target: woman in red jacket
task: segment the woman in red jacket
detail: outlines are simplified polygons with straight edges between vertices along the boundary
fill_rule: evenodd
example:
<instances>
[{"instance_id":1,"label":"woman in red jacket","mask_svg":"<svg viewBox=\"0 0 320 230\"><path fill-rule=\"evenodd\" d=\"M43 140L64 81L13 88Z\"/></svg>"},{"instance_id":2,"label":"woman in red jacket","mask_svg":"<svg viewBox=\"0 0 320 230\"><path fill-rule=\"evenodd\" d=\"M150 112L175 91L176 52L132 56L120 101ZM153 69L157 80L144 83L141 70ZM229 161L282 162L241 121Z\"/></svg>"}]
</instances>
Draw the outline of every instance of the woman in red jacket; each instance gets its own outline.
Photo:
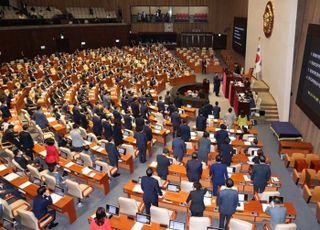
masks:
<instances>
[{"instance_id":1,"label":"woman in red jacket","mask_svg":"<svg viewBox=\"0 0 320 230\"><path fill-rule=\"evenodd\" d=\"M49 169L51 168L54 169L59 160L59 153L55 145L55 140L52 138L50 138L46 140L46 150L47 154L45 160Z\"/></svg>"}]
</instances>

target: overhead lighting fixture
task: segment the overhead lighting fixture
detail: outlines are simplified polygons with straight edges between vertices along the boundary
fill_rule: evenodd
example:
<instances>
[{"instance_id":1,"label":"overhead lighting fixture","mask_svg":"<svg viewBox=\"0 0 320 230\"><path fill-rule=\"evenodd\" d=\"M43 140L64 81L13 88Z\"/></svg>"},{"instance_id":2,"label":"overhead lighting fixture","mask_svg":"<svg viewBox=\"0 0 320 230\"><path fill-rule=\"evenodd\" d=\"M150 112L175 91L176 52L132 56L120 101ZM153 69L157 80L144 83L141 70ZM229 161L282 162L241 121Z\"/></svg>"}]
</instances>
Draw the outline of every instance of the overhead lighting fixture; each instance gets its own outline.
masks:
<instances>
[{"instance_id":1,"label":"overhead lighting fixture","mask_svg":"<svg viewBox=\"0 0 320 230\"><path fill-rule=\"evenodd\" d=\"M116 43L120 43L120 39L116 39L115 41Z\"/></svg>"},{"instance_id":2,"label":"overhead lighting fixture","mask_svg":"<svg viewBox=\"0 0 320 230\"><path fill-rule=\"evenodd\" d=\"M45 50L46 46L44 45L40 46L41 51L42 50Z\"/></svg>"},{"instance_id":3,"label":"overhead lighting fixture","mask_svg":"<svg viewBox=\"0 0 320 230\"><path fill-rule=\"evenodd\" d=\"M86 45L86 42L82 41L81 44L82 46Z\"/></svg>"}]
</instances>

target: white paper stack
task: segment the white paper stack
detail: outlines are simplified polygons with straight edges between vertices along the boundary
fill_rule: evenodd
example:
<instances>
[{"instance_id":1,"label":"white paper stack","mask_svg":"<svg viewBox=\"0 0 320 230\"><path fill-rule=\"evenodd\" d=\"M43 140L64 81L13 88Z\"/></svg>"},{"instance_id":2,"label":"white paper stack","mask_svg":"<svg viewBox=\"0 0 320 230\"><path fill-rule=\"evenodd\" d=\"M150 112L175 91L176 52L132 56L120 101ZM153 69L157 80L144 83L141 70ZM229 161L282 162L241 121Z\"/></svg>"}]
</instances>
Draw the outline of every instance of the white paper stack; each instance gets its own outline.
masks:
<instances>
[{"instance_id":1,"label":"white paper stack","mask_svg":"<svg viewBox=\"0 0 320 230\"><path fill-rule=\"evenodd\" d=\"M141 230L143 227L145 225L139 222L134 223L136 224L130 229L133 230Z\"/></svg>"},{"instance_id":2,"label":"white paper stack","mask_svg":"<svg viewBox=\"0 0 320 230\"><path fill-rule=\"evenodd\" d=\"M7 169L6 165L2 164L1 166L0 164L0 171L2 171L6 169Z\"/></svg>"},{"instance_id":3,"label":"white paper stack","mask_svg":"<svg viewBox=\"0 0 320 230\"><path fill-rule=\"evenodd\" d=\"M66 164L65 167L68 168L69 168L74 165L74 162L70 162Z\"/></svg>"},{"instance_id":4,"label":"white paper stack","mask_svg":"<svg viewBox=\"0 0 320 230\"><path fill-rule=\"evenodd\" d=\"M4 177L5 180L10 182L19 177L19 175L15 173L11 173L5 176Z\"/></svg>"},{"instance_id":5,"label":"white paper stack","mask_svg":"<svg viewBox=\"0 0 320 230\"><path fill-rule=\"evenodd\" d=\"M87 167L86 167L81 170L83 174L88 175L90 172L91 174L91 169Z\"/></svg>"},{"instance_id":6,"label":"white paper stack","mask_svg":"<svg viewBox=\"0 0 320 230\"><path fill-rule=\"evenodd\" d=\"M51 197L54 205L56 203L61 199L62 199L62 196L58 195L58 194L53 193L50 195Z\"/></svg>"},{"instance_id":7,"label":"white paper stack","mask_svg":"<svg viewBox=\"0 0 320 230\"><path fill-rule=\"evenodd\" d=\"M32 184L30 181L28 181L24 183L19 186L20 189L23 189L27 187Z\"/></svg>"},{"instance_id":8,"label":"white paper stack","mask_svg":"<svg viewBox=\"0 0 320 230\"><path fill-rule=\"evenodd\" d=\"M157 163L158 162L154 161L152 163L151 161L150 167L155 168L157 167Z\"/></svg>"},{"instance_id":9,"label":"white paper stack","mask_svg":"<svg viewBox=\"0 0 320 230\"><path fill-rule=\"evenodd\" d=\"M133 192L142 193L143 193L143 191L140 184L136 184L133 189Z\"/></svg>"}]
</instances>

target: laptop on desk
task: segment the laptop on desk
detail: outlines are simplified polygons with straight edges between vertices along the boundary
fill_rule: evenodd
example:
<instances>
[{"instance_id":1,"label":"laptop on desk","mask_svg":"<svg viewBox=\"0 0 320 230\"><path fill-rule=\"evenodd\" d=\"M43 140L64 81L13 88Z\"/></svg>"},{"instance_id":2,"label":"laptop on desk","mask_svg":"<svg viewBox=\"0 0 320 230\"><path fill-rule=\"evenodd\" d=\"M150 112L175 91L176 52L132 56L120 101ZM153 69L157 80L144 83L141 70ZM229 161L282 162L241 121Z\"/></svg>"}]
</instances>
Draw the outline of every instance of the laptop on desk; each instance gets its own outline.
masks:
<instances>
[{"instance_id":1,"label":"laptop on desk","mask_svg":"<svg viewBox=\"0 0 320 230\"><path fill-rule=\"evenodd\" d=\"M172 192L179 192L180 190L180 186L175 184L169 183L167 187L167 191Z\"/></svg>"},{"instance_id":2,"label":"laptop on desk","mask_svg":"<svg viewBox=\"0 0 320 230\"><path fill-rule=\"evenodd\" d=\"M136 216L136 221L143 224L150 224L151 220L151 219L150 215L143 214L141 213L137 213Z\"/></svg>"},{"instance_id":3,"label":"laptop on desk","mask_svg":"<svg viewBox=\"0 0 320 230\"><path fill-rule=\"evenodd\" d=\"M169 229L172 230L185 230L185 223L176 221L170 220L169 225Z\"/></svg>"},{"instance_id":4,"label":"laptop on desk","mask_svg":"<svg viewBox=\"0 0 320 230\"><path fill-rule=\"evenodd\" d=\"M106 212L111 215L115 215L118 216L119 214L119 207L113 205L107 204L106 205Z\"/></svg>"},{"instance_id":5,"label":"laptop on desk","mask_svg":"<svg viewBox=\"0 0 320 230\"><path fill-rule=\"evenodd\" d=\"M103 171L103 167L100 165L94 164L94 167L93 167L96 171L101 172Z\"/></svg>"}]
</instances>

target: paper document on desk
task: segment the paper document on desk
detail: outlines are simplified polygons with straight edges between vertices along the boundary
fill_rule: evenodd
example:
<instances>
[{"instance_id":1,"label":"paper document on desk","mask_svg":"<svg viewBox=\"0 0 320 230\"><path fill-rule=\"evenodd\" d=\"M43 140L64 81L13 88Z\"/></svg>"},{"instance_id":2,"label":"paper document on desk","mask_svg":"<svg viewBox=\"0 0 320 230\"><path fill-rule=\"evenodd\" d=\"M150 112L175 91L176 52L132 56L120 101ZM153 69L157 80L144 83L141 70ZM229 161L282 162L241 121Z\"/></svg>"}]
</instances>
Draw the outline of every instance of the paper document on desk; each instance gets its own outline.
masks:
<instances>
[{"instance_id":1,"label":"paper document on desk","mask_svg":"<svg viewBox=\"0 0 320 230\"><path fill-rule=\"evenodd\" d=\"M68 163L63 167L69 168L75 164L74 162L70 162Z\"/></svg>"},{"instance_id":2,"label":"paper document on desk","mask_svg":"<svg viewBox=\"0 0 320 230\"><path fill-rule=\"evenodd\" d=\"M143 191L140 184L136 184L133 189L133 192L142 193L143 193Z\"/></svg>"},{"instance_id":3,"label":"paper document on desk","mask_svg":"<svg viewBox=\"0 0 320 230\"><path fill-rule=\"evenodd\" d=\"M271 177L272 182L275 183L279 182L279 179L276 177Z\"/></svg>"},{"instance_id":4,"label":"paper document on desk","mask_svg":"<svg viewBox=\"0 0 320 230\"><path fill-rule=\"evenodd\" d=\"M30 181L28 181L24 183L19 186L20 189L23 189L27 187L32 184Z\"/></svg>"},{"instance_id":5,"label":"paper document on desk","mask_svg":"<svg viewBox=\"0 0 320 230\"><path fill-rule=\"evenodd\" d=\"M6 180L10 182L19 177L19 175L15 173L11 173L7 175L3 178Z\"/></svg>"},{"instance_id":6,"label":"paper document on desk","mask_svg":"<svg viewBox=\"0 0 320 230\"><path fill-rule=\"evenodd\" d=\"M239 202L236 209L238 211L244 211L244 202Z\"/></svg>"},{"instance_id":7,"label":"paper document on desk","mask_svg":"<svg viewBox=\"0 0 320 230\"><path fill-rule=\"evenodd\" d=\"M90 172L91 174L91 169L90 169L87 167L86 167L81 170L83 174L88 175Z\"/></svg>"},{"instance_id":8,"label":"paper document on desk","mask_svg":"<svg viewBox=\"0 0 320 230\"><path fill-rule=\"evenodd\" d=\"M6 169L7 169L6 165L2 164L1 166L0 164L0 171L2 171Z\"/></svg>"},{"instance_id":9,"label":"paper document on desk","mask_svg":"<svg viewBox=\"0 0 320 230\"><path fill-rule=\"evenodd\" d=\"M153 161L150 165L151 168L156 168L158 163L155 161Z\"/></svg>"},{"instance_id":10,"label":"paper document on desk","mask_svg":"<svg viewBox=\"0 0 320 230\"><path fill-rule=\"evenodd\" d=\"M48 122L52 122L56 120L54 117L51 117L47 118Z\"/></svg>"},{"instance_id":11,"label":"paper document on desk","mask_svg":"<svg viewBox=\"0 0 320 230\"><path fill-rule=\"evenodd\" d=\"M262 204L262 208L264 212L265 212L268 207L270 207L270 204Z\"/></svg>"},{"instance_id":12,"label":"paper document on desk","mask_svg":"<svg viewBox=\"0 0 320 230\"><path fill-rule=\"evenodd\" d=\"M96 151L101 152L105 149L103 147L99 147Z\"/></svg>"},{"instance_id":13,"label":"paper document on desk","mask_svg":"<svg viewBox=\"0 0 320 230\"><path fill-rule=\"evenodd\" d=\"M47 153L46 150L42 150L44 151L39 152L40 155L44 157L46 157Z\"/></svg>"},{"instance_id":14,"label":"paper document on desk","mask_svg":"<svg viewBox=\"0 0 320 230\"><path fill-rule=\"evenodd\" d=\"M84 145L90 145L92 143L90 142L85 140L84 143Z\"/></svg>"},{"instance_id":15,"label":"paper document on desk","mask_svg":"<svg viewBox=\"0 0 320 230\"><path fill-rule=\"evenodd\" d=\"M244 180L248 182L251 181L250 177L247 175L243 175Z\"/></svg>"},{"instance_id":16,"label":"paper document on desk","mask_svg":"<svg viewBox=\"0 0 320 230\"><path fill-rule=\"evenodd\" d=\"M245 145L250 146L251 144L252 143L248 141L244 141L244 143Z\"/></svg>"},{"instance_id":17,"label":"paper document on desk","mask_svg":"<svg viewBox=\"0 0 320 230\"><path fill-rule=\"evenodd\" d=\"M132 228L130 229L133 230L141 230L143 227L145 225L139 222L136 222Z\"/></svg>"},{"instance_id":18,"label":"paper document on desk","mask_svg":"<svg viewBox=\"0 0 320 230\"><path fill-rule=\"evenodd\" d=\"M205 197L204 196L203 201L205 205L206 206L210 206L212 204L211 197Z\"/></svg>"},{"instance_id":19,"label":"paper document on desk","mask_svg":"<svg viewBox=\"0 0 320 230\"><path fill-rule=\"evenodd\" d=\"M61 199L62 199L62 196L58 195L58 194L53 193L50 195L51 197L54 205L56 203Z\"/></svg>"},{"instance_id":20,"label":"paper document on desk","mask_svg":"<svg viewBox=\"0 0 320 230\"><path fill-rule=\"evenodd\" d=\"M98 149L101 147L97 145L93 147L92 148L92 149L98 151Z\"/></svg>"}]
</instances>

